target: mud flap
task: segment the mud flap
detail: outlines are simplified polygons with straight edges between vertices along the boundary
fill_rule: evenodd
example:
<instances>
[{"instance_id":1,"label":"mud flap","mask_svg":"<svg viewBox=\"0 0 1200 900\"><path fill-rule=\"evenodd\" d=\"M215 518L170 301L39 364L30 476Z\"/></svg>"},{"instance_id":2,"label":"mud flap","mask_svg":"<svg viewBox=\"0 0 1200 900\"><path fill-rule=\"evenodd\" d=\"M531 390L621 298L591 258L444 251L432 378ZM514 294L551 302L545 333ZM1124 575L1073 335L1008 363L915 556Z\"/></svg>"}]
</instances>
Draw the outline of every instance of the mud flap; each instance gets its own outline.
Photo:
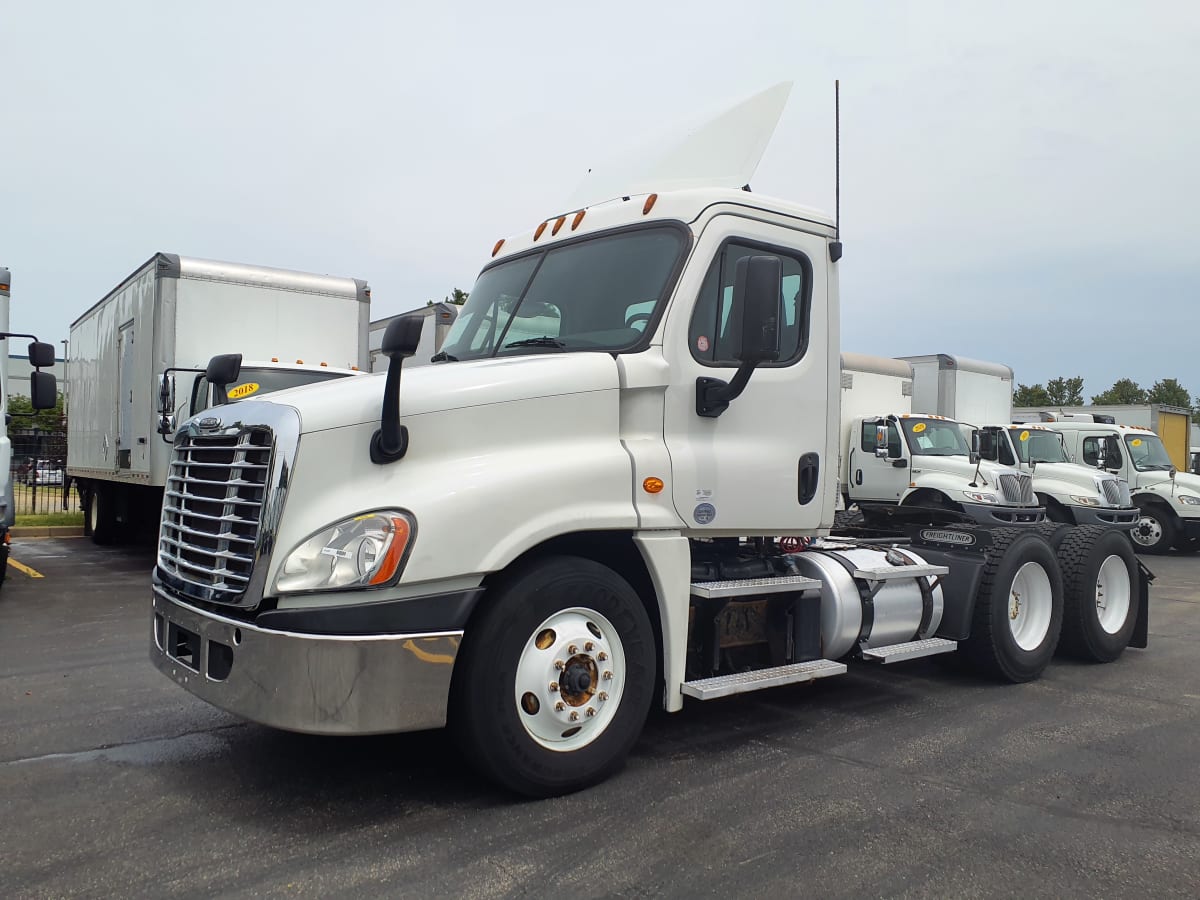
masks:
<instances>
[{"instance_id":1,"label":"mud flap","mask_svg":"<svg viewBox=\"0 0 1200 900\"><path fill-rule=\"evenodd\" d=\"M1155 575L1138 559L1140 601L1137 619L1128 646L1144 650L1148 645L1149 591L1149 586L1155 579Z\"/></svg>"}]
</instances>

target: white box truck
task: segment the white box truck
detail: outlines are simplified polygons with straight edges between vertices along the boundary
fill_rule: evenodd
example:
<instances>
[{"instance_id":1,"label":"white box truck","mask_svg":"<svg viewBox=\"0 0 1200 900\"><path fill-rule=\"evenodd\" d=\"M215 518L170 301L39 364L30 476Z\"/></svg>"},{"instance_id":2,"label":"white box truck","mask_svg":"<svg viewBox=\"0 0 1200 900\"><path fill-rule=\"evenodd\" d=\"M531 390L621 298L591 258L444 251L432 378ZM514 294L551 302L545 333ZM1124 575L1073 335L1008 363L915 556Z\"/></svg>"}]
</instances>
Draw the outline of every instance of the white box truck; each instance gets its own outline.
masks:
<instances>
[{"instance_id":1,"label":"white box truck","mask_svg":"<svg viewBox=\"0 0 1200 900\"><path fill-rule=\"evenodd\" d=\"M948 354L929 354L901 357L913 366L913 412L941 415L969 423L1008 422L1012 408L1013 372L1009 366Z\"/></svg>"},{"instance_id":2,"label":"white box truck","mask_svg":"<svg viewBox=\"0 0 1200 900\"><path fill-rule=\"evenodd\" d=\"M5 267L0 267L0 412L7 423L8 417L9 376L8 370L9 346L15 338L28 338L32 340L28 350L28 358L32 368L29 391L32 406L34 410L55 408L57 400L57 384L53 374L39 371L43 367L53 367L55 359L54 345L39 342L34 335L9 332L11 291L11 271ZM0 434L0 586L7 573L10 537L9 530L15 522L15 503L12 470L12 447L6 426Z\"/></svg>"},{"instance_id":3,"label":"white box truck","mask_svg":"<svg viewBox=\"0 0 1200 900\"><path fill-rule=\"evenodd\" d=\"M229 351L243 354L242 382L230 394L231 400L366 369L370 293L366 281L157 253L86 311L70 327L72 399L68 427L67 475L77 484L85 514L85 528L97 543L111 542L158 518L170 463L171 445L160 436L162 376L170 370L168 380L168 416L183 417L210 404L201 372L212 356Z\"/></svg>"},{"instance_id":4,"label":"white box truck","mask_svg":"<svg viewBox=\"0 0 1200 900\"><path fill-rule=\"evenodd\" d=\"M401 315L418 317L424 320L421 332L420 343L410 363L410 367L429 364L434 361L460 310L460 305L446 302L437 302L399 314L373 321L369 325L369 336L370 372L386 370L387 359L381 355L382 339L389 324Z\"/></svg>"},{"instance_id":5,"label":"white box truck","mask_svg":"<svg viewBox=\"0 0 1200 900\"><path fill-rule=\"evenodd\" d=\"M1110 661L1146 640L1146 586L1127 538L1112 529L1057 526L1053 545L1041 528L922 527L890 544L827 540L833 519L840 429L838 261L843 253L834 220L815 210L741 189L754 170L714 165L721 177L671 166L547 217L537 228L497 243L444 347L446 362L402 370L419 343L418 322L401 317L382 341L389 371L217 408L180 426L173 451L177 463L206 457L202 475L184 477L189 503L164 513L151 589L150 654L158 669L189 692L247 719L300 732L355 735L450 726L466 758L512 790L542 796L576 790L613 774L635 741L654 701L673 712L692 702L843 674L850 668L960 650L981 670L1006 681L1029 681L1044 670L1059 644L1087 658ZM766 147L757 112L783 109L774 89L696 133ZM247 464L264 475L250 485L240 476ZM736 146L739 161L759 158Z\"/></svg>"}]
</instances>

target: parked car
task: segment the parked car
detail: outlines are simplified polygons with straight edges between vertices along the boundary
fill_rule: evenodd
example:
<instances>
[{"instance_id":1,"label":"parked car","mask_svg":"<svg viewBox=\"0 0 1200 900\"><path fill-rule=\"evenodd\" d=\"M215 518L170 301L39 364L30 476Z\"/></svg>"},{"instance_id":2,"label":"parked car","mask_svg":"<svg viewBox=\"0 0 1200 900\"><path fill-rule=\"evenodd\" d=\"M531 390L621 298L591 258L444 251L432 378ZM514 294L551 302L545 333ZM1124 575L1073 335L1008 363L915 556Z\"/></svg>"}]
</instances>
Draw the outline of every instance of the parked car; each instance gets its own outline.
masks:
<instances>
[{"instance_id":1,"label":"parked car","mask_svg":"<svg viewBox=\"0 0 1200 900\"><path fill-rule=\"evenodd\" d=\"M64 480L64 470L61 464L44 460L39 460L24 473L24 480L26 485L62 485Z\"/></svg>"}]
</instances>

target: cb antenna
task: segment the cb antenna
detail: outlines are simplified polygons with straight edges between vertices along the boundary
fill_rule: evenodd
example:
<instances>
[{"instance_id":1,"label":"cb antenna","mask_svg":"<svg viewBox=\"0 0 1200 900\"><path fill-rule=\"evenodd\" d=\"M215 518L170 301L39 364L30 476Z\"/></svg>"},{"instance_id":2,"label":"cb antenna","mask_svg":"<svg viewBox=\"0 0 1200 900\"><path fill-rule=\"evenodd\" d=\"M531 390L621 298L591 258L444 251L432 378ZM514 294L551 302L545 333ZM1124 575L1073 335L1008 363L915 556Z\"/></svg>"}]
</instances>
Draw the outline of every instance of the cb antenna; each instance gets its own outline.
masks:
<instances>
[{"instance_id":1,"label":"cb antenna","mask_svg":"<svg viewBox=\"0 0 1200 900\"><path fill-rule=\"evenodd\" d=\"M829 247L830 260L836 263L843 255L843 246L840 240L840 81L835 79L835 236Z\"/></svg>"}]
</instances>

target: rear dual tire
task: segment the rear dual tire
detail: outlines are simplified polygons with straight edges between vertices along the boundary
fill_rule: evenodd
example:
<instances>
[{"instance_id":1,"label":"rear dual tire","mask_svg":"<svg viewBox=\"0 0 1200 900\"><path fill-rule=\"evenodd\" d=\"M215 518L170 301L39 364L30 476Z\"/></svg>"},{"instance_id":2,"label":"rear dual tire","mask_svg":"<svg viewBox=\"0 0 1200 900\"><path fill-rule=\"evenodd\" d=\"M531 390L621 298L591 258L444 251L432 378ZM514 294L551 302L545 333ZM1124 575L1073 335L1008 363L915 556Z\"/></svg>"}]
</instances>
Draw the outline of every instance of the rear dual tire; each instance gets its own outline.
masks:
<instances>
[{"instance_id":1,"label":"rear dual tire","mask_svg":"<svg viewBox=\"0 0 1200 900\"><path fill-rule=\"evenodd\" d=\"M1064 652L1082 659L1098 662L1112 662L1118 658L1129 644L1140 612L1141 596L1138 564L1131 544L1121 531L1095 526L1082 526L1072 530L1064 536L1057 549L1064 580L1064 620L1061 643Z\"/></svg>"}]
</instances>

